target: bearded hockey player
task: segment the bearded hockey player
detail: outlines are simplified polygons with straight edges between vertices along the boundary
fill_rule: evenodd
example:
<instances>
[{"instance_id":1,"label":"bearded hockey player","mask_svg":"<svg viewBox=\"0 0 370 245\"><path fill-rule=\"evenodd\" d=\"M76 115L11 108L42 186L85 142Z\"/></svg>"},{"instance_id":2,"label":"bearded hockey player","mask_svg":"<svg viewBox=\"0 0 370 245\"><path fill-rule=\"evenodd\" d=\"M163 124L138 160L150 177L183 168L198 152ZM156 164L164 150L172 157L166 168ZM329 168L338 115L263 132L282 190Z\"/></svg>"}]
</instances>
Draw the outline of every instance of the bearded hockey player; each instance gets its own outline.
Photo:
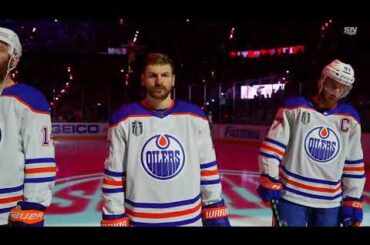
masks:
<instances>
[{"instance_id":1,"label":"bearded hockey player","mask_svg":"<svg viewBox=\"0 0 370 245\"><path fill-rule=\"evenodd\" d=\"M363 153L361 145L361 128L359 115L355 109L341 100L349 94L355 80L354 73L352 66L335 59L323 69L321 77L318 83L318 95L310 99L299 97L287 99L284 107L279 109L272 125L260 149L259 164L261 173L260 184L258 192L264 201L280 200L277 206L280 218L289 226L359 226L363 217L363 205L362 196L365 180Z\"/></svg>"},{"instance_id":2,"label":"bearded hockey player","mask_svg":"<svg viewBox=\"0 0 370 245\"><path fill-rule=\"evenodd\" d=\"M141 79L146 91L146 99L139 103L134 103L124 106L112 115L108 133L109 151L105 164L105 168L103 184L103 195L104 201L102 226L230 226L228 218L227 208L221 196L221 182L207 118L200 108L192 104L171 99L171 91L175 82L174 68L171 60L167 55L158 53L151 53L146 58Z\"/></svg>"},{"instance_id":3,"label":"bearded hockey player","mask_svg":"<svg viewBox=\"0 0 370 245\"><path fill-rule=\"evenodd\" d=\"M51 127L50 112L48 104L43 94L34 88L24 84L20 84L11 79L10 73L17 65L22 53L22 49L17 34L9 29L0 27L0 157L0 225L23 226L43 226L44 220L44 211L50 205L55 178L54 147L51 138Z\"/></svg>"}]
</instances>

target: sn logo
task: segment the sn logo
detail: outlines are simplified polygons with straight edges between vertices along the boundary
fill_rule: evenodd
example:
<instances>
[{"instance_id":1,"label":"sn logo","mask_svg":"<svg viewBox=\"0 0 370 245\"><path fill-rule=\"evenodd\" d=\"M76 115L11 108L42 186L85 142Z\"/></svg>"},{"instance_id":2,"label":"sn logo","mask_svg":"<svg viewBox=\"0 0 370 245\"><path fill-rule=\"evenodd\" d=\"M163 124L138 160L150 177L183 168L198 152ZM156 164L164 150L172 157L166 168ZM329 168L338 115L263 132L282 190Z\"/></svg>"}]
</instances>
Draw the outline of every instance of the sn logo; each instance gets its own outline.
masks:
<instances>
[{"instance_id":1,"label":"sn logo","mask_svg":"<svg viewBox=\"0 0 370 245\"><path fill-rule=\"evenodd\" d=\"M357 33L357 28L359 27L344 27L344 34L351 35L356 35Z\"/></svg>"}]
</instances>

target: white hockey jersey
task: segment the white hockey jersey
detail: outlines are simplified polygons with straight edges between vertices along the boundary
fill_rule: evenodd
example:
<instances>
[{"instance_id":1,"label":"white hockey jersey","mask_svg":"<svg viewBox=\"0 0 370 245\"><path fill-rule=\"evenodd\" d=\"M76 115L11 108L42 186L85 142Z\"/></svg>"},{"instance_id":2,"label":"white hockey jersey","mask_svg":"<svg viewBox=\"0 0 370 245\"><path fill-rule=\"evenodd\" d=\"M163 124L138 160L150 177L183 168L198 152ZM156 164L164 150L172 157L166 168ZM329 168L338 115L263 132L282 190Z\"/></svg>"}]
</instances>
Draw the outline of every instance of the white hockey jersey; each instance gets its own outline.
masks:
<instances>
[{"instance_id":1,"label":"white hockey jersey","mask_svg":"<svg viewBox=\"0 0 370 245\"><path fill-rule=\"evenodd\" d=\"M202 226L201 213L202 205L211 203L221 200L221 182L219 174L208 122L204 113L195 105L184 102L176 101L173 106L163 114L147 109L139 103L134 103L124 106L113 114L108 132L109 151L105 164L103 187L104 204L103 209L104 215L118 215L126 213L132 226Z\"/></svg>"},{"instance_id":2,"label":"white hockey jersey","mask_svg":"<svg viewBox=\"0 0 370 245\"><path fill-rule=\"evenodd\" d=\"M29 202L39 203L47 207L50 205L55 178L55 172L54 147L51 137L51 127L50 112L48 104L44 96L37 90L27 85L21 84L16 84L12 86L4 89L0 97L0 206L0 225L7 224L10 210L21 200Z\"/></svg>"},{"instance_id":3,"label":"white hockey jersey","mask_svg":"<svg viewBox=\"0 0 370 245\"><path fill-rule=\"evenodd\" d=\"M272 125L260 149L259 164L261 172L275 178L279 178L279 166L281 162L280 177L283 184L283 193L282 198L292 202L311 207L323 208L338 207L343 197L349 197L360 198L363 191L365 180L363 153L361 145L361 132L360 117L353 107L343 102L339 103L335 108L323 113L316 111L312 102L302 97L295 97L286 100L285 107L279 109Z\"/></svg>"}]
</instances>

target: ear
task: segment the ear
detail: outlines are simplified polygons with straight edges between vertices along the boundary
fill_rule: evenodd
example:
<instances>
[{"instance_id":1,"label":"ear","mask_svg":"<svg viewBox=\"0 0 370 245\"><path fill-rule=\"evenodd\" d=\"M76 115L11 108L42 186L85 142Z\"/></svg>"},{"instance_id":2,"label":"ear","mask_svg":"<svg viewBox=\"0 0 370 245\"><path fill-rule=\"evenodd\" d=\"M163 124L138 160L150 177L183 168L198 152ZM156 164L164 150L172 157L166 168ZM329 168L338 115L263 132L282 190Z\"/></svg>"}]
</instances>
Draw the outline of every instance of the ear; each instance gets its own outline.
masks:
<instances>
[{"instance_id":1,"label":"ear","mask_svg":"<svg viewBox=\"0 0 370 245\"><path fill-rule=\"evenodd\" d=\"M17 57L11 57L10 60L10 70L11 70L15 69L19 62L19 58Z\"/></svg>"}]
</instances>

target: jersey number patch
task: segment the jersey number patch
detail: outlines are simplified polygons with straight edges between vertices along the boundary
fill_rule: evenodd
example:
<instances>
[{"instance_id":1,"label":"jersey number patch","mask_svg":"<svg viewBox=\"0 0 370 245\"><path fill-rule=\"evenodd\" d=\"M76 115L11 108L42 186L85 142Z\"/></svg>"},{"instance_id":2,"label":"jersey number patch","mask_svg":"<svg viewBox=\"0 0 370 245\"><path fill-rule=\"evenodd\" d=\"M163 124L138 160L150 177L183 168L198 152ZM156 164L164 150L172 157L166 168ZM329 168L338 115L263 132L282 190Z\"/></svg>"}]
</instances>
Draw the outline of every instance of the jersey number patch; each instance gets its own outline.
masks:
<instances>
[{"instance_id":1,"label":"jersey number patch","mask_svg":"<svg viewBox=\"0 0 370 245\"><path fill-rule=\"evenodd\" d=\"M50 144L49 133L48 127L44 126L46 127L43 127L41 131L42 133L42 145L44 146L48 146Z\"/></svg>"},{"instance_id":2,"label":"jersey number patch","mask_svg":"<svg viewBox=\"0 0 370 245\"><path fill-rule=\"evenodd\" d=\"M345 118L341 120L341 131L346 132L348 131L350 126L350 122L349 119Z\"/></svg>"}]
</instances>

